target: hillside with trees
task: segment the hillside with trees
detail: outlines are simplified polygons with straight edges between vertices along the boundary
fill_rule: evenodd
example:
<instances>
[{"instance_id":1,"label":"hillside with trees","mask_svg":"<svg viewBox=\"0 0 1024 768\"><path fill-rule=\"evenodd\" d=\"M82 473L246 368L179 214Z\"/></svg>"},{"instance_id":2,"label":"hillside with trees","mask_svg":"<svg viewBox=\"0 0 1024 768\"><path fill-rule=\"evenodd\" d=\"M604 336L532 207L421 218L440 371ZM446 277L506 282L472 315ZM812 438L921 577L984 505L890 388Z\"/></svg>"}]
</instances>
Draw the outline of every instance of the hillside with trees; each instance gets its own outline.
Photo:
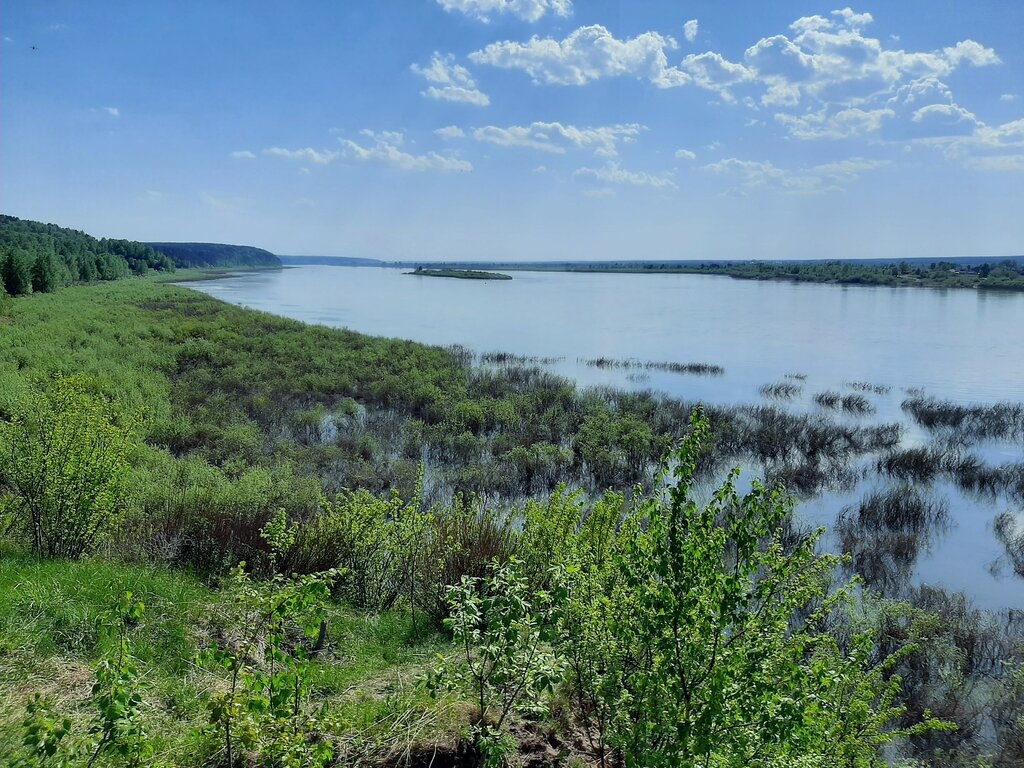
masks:
<instances>
[{"instance_id":1,"label":"hillside with trees","mask_svg":"<svg viewBox=\"0 0 1024 768\"><path fill-rule=\"evenodd\" d=\"M213 243L179 242L152 242L147 245L168 256L178 268L279 268L283 265L276 255L270 252L256 247Z\"/></svg>"},{"instance_id":2,"label":"hillside with trees","mask_svg":"<svg viewBox=\"0 0 1024 768\"><path fill-rule=\"evenodd\" d=\"M120 239L97 239L80 231L0 214L0 290L12 295L49 292L68 285L101 280L113 280L133 275L143 275L151 270L174 271L174 265L169 257L142 243Z\"/></svg>"}]
</instances>

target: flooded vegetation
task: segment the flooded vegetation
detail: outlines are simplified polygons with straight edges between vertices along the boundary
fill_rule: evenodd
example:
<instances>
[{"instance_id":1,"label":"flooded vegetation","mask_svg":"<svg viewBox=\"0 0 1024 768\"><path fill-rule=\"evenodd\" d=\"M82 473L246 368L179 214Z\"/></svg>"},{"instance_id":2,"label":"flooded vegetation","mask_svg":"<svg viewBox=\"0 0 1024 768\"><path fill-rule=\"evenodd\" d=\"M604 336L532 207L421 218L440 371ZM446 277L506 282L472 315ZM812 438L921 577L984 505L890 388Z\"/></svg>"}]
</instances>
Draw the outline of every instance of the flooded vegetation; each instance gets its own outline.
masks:
<instances>
[{"instance_id":1,"label":"flooded vegetation","mask_svg":"<svg viewBox=\"0 0 1024 768\"><path fill-rule=\"evenodd\" d=\"M712 376L721 376L725 374L725 370L722 366L706 363L688 363L629 360L621 360L603 357L579 360L584 364L590 367L603 369L650 370L655 370L687 375Z\"/></svg>"},{"instance_id":2,"label":"flooded vegetation","mask_svg":"<svg viewBox=\"0 0 1024 768\"><path fill-rule=\"evenodd\" d=\"M762 396L766 398L780 400L791 400L802 394L803 390L802 386L788 381L762 385L759 391Z\"/></svg>"},{"instance_id":3,"label":"flooded vegetation","mask_svg":"<svg viewBox=\"0 0 1024 768\"><path fill-rule=\"evenodd\" d=\"M873 413L875 409L867 398L859 394L843 394L833 391L825 391L815 395L814 402L823 409L840 410L850 414L863 415Z\"/></svg>"}]
</instances>

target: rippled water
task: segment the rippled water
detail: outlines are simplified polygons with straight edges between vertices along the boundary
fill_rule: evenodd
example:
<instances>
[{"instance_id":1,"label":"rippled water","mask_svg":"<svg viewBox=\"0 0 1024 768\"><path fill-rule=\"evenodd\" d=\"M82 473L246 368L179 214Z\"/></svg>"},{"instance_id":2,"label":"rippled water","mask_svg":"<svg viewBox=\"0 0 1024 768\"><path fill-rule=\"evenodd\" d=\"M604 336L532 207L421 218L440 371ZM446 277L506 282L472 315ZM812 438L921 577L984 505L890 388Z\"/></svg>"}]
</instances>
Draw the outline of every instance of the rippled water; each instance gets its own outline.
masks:
<instances>
[{"instance_id":1,"label":"rippled water","mask_svg":"<svg viewBox=\"0 0 1024 768\"><path fill-rule=\"evenodd\" d=\"M755 282L696 275L601 274L515 272L512 281L474 281L411 276L394 269L313 266L246 274L189 286L230 302L309 322L434 344L459 344L479 353L498 350L559 360L548 367L585 385L604 384L630 389L652 389L685 399L727 404L763 402L760 387L787 379L801 385L803 393L785 406L797 410L814 410L813 394L829 390L849 392L848 382L861 381L891 388L884 394L867 393L877 413L861 419L867 423L900 421L906 428L906 443L926 442L927 435L910 422L899 405L911 390L963 403L1024 402L1024 294L947 290ZM990 528L995 515L1007 508L1008 500L986 501L965 496L951 486L938 484L933 492L949 500L952 523L915 567L916 579L968 591L984 606L1024 605L1024 579L998 574L1001 549ZM685 363L704 362L724 366L724 376L686 376L665 371L593 368L582 361L599 357ZM828 495L802 504L801 513L810 520L830 521L842 504L857 500L871 485L865 481L852 495ZM996 464L1024 460L1024 446L1014 443L990 443L980 447L985 460Z\"/></svg>"}]
</instances>

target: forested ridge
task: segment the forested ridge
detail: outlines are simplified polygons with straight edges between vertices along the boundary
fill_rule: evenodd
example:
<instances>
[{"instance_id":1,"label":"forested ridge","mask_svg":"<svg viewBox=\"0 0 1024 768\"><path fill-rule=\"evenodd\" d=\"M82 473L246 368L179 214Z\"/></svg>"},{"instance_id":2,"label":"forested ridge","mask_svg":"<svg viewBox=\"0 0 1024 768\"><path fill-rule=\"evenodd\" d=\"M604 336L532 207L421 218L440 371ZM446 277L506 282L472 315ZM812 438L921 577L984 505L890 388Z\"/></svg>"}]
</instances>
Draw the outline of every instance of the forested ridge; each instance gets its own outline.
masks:
<instances>
[{"instance_id":1,"label":"forested ridge","mask_svg":"<svg viewBox=\"0 0 1024 768\"><path fill-rule=\"evenodd\" d=\"M857 425L829 413L866 407L867 383L806 415L772 405L702 407L643 392L581 388L528 359L363 336L234 307L184 288L132 280L68 287L56 294L8 298L0 307L0 760L23 765L497 765L874 766L904 755L914 765L1013 767L1024 759L1024 627L1014 612L980 612L964 596L910 583L900 567L942 509L929 498L929 476L990 490L1024 504L1024 465L991 466L965 452L984 434L1024 441L1024 408L1015 404L975 408L913 396L903 406L926 433L957 432L957 452L902 448L899 425ZM857 461L908 484L865 500L848 514L850 563L821 553L820 535L792 517L792 497L844 485ZM744 494L729 469L741 462L765 476ZM1006 529L1007 556L1024 555L1011 523ZM681 375L709 375L713 366L675 363ZM843 586L853 568L864 583Z\"/></svg>"},{"instance_id":2,"label":"forested ridge","mask_svg":"<svg viewBox=\"0 0 1024 768\"><path fill-rule=\"evenodd\" d=\"M218 268L233 267L256 268L278 268L282 265L277 256L270 252L256 247L214 243L180 242L152 242L147 245L170 257L178 268Z\"/></svg>"},{"instance_id":3,"label":"forested ridge","mask_svg":"<svg viewBox=\"0 0 1024 768\"><path fill-rule=\"evenodd\" d=\"M142 243L120 239L97 239L80 231L0 214L0 290L12 295L49 292L68 285L99 280L114 280L134 274L141 275L151 270L174 271L173 261L167 256Z\"/></svg>"}]
</instances>

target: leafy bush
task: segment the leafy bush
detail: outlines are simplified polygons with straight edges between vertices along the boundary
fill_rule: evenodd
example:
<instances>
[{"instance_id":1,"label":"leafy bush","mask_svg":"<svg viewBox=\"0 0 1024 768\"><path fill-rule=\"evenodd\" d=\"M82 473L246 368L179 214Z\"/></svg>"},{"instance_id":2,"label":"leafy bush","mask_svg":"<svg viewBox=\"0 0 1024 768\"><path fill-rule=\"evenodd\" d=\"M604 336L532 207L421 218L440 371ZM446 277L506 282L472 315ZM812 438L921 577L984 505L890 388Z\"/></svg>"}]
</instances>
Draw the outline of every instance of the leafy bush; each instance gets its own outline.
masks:
<instances>
[{"instance_id":1,"label":"leafy bush","mask_svg":"<svg viewBox=\"0 0 1024 768\"><path fill-rule=\"evenodd\" d=\"M0 482L7 485L13 497L10 507L21 519L21 525L36 555L76 559L93 550L101 536L122 518L128 507L128 455L132 440L132 429L120 422L106 401L90 391L90 382L84 377L59 377L30 393L8 424L0 424L0 445L9 462L0 478Z\"/></svg>"},{"instance_id":2,"label":"leafy bush","mask_svg":"<svg viewBox=\"0 0 1024 768\"><path fill-rule=\"evenodd\" d=\"M569 598L561 640L571 661L573 695L582 721L600 730L593 740L603 763L611 747L628 766L731 765L873 765L878 747L897 736L890 726L904 709L894 703L900 680L890 674L907 648L878 661L872 631L858 632L842 644L828 632L829 617L847 600L848 590L830 588L836 557L816 554L817 534L794 537L785 524L792 504L780 491L755 483L748 495L737 495L735 470L703 506L690 495L701 447L708 434L707 422L695 415L689 435L664 472L665 489L640 499L619 530L603 568L583 558L563 571ZM906 733L916 733L939 725L928 716Z\"/></svg>"},{"instance_id":3,"label":"leafy bush","mask_svg":"<svg viewBox=\"0 0 1024 768\"><path fill-rule=\"evenodd\" d=\"M542 712L544 708L543 694L550 691L561 674L561 662L548 645L554 638L554 624L560 600L549 592L532 592L524 578L518 574L514 560L505 565L494 564L483 579L463 576L459 584L448 588L446 598L451 613L444 623L451 631L459 649L457 663L447 663L435 670L431 682L434 690L459 686L470 693L477 708L470 727L473 746L483 765L503 766L505 756L514 746L504 729L510 714L515 711Z\"/></svg>"}]
</instances>

